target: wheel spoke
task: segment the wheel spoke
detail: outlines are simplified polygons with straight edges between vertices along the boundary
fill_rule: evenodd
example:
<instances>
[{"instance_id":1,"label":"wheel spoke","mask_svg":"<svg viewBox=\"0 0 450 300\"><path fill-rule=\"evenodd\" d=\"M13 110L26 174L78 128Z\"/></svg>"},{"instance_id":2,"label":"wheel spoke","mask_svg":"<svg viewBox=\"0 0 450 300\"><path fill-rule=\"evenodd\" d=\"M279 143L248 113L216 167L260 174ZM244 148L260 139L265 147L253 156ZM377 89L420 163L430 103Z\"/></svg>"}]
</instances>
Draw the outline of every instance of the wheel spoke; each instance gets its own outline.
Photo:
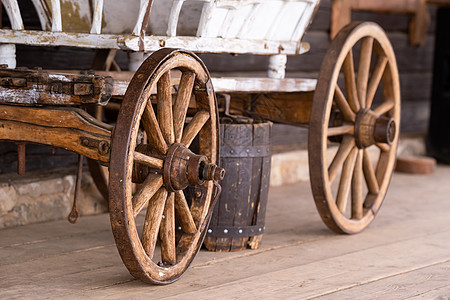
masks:
<instances>
[{"instance_id":1,"label":"wheel spoke","mask_svg":"<svg viewBox=\"0 0 450 300\"><path fill-rule=\"evenodd\" d=\"M339 210L344 214L347 203L349 193L350 189L351 180L355 164L356 157L358 152L358 148L354 147L349 155L346 159L343 166L342 173L340 179L337 197L336 198L336 203Z\"/></svg>"},{"instance_id":2,"label":"wheel spoke","mask_svg":"<svg viewBox=\"0 0 450 300\"><path fill-rule=\"evenodd\" d=\"M137 151L135 151L134 154L134 158L135 162L145 165L152 168L161 169L163 168L164 161L160 159L149 156L141 153Z\"/></svg>"},{"instance_id":3,"label":"wheel spoke","mask_svg":"<svg viewBox=\"0 0 450 300\"><path fill-rule=\"evenodd\" d=\"M353 56L353 54L352 50L350 50L345 58L343 66L345 83L348 100L350 106L354 112L358 112L360 108L357 92L356 86Z\"/></svg>"},{"instance_id":4,"label":"wheel spoke","mask_svg":"<svg viewBox=\"0 0 450 300\"><path fill-rule=\"evenodd\" d=\"M344 126L333 127L329 127L328 130L327 136L332 136L349 134L352 135L354 134L354 125L342 125Z\"/></svg>"},{"instance_id":5,"label":"wheel spoke","mask_svg":"<svg viewBox=\"0 0 450 300\"><path fill-rule=\"evenodd\" d=\"M391 148L391 146L387 144L383 143L377 143L376 146L384 152L389 152Z\"/></svg>"},{"instance_id":6,"label":"wheel spoke","mask_svg":"<svg viewBox=\"0 0 450 300\"><path fill-rule=\"evenodd\" d=\"M355 141L353 137L346 135L348 136L344 136L341 144L333 160L328 169L329 181L333 182L336 177L337 174L339 169L343 163L344 161L348 156L350 152L355 145Z\"/></svg>"},{"instance_id":7,"label":"wheel spoke","mask_svg":"<svg viewBox=\"0 0 450 300\"><path fill-rule=\"evenodd\" d=\"M148 202L163 184L163 179L162 175L156 174L149 174L146 178L142 185L141 185L139 190L135 193L132 200L134 217L136 217L142 209L144 205Z\"/></svg>"},{"instance_id":8,"label":"wheel spoke","mask_svg":"<svg viewBox=\"0 0 450 300\"><path fill-rule=\"evenodd\" d=\"M379 187L372 164L370 159L369 154L367 149L364 149L363 156L363 167L364 175L368 188L370 194L377 195L379 192Z\"/></svg>"},{"instance_id":9,"label":"wheel spoke","mask_svg":"<svg viewBox=\"0 0 450 300\"><path fill-rule=\"evenodd\" d=\"M193 140L198 134L210 117L210 113L206 111L198 111L192 119L190 123L186 126L185 130L184 130L181 142L188 147L189 147Z\"/></svg>"},{"instance_id":10,"label":"wheel spoke","mask_svg":"<svg viewBox=\"0 0 450 300\"><path fill-rule=\"evenodd\" d=\"M386 113L392 109L393 109L395 104L393 99L388 99L382 103L376 108L373 110L376 115L379 116L380 116Z\"/></svg>"},{"instance_id":11,"label":"wheel spoke","mask_svg":"<svg viewBox=\"0 0 450 300\"><path fill-rule=\"evenodd\" d=\"M362 150L358 150L357 157L355 163L355 167L353 173L352 182L351 186L352 186L351 196L352 200L351 208L352 206L351 218L359 220L363 217L363 155Z\"/></svg>"},{"instance_id":12,"label":"wheel spoke","mask_svg":"<svg viewBox=\"0 0 450 300\"><path fill-rule=\"evenodd\" d=\"M160 228L161 250L161 254L162 262L166 265L176 265L176 256L175 233L175 220L174 197L174 193L170 193L166 201L164 209L164 213L162 219Z\"/></svg>"},{"instance_id":13,"label":"wheel spoke","mask_svg":"<svg viewBox=\"0 0 450 300\"><path fill-rule=\"evenodd\" d=\"M194 234L197 230L196 226L191 213L184 194L182 190L175 192L175 207L178 219L182 228L183 232L190 234Z\"/></svg>"},{"instance_id":14,"label":"wheel spoke","mask_svg":"<svg viewBox=\"0 0 450 300\"><path fill-rule=\"evenodd\" d=\"M357 87L359 103L362 108L366 108L366 99L367 87L369 75L372 53L373 45L373 41L374 41L373 37L367 37L362 39L360 52L360 56L358 68L357 79Z\"/></svg>"},{"instance_id":15,"label":"wheel spoke","mask_svg":"<svg viewBox=\"0 0 450 300\"><path fill-rule=\"evenodd\" d=\"M366 102L367 104L366 108L371 108L375 94L379 85L388 61L387 57L383 55L379 56L378 57L368 85Z\"/></svg>"},{"instance_id":16,"label":"wheel spoke","mask_svg":"<svg viewBox=\"0 0 450 300\"><path fill-rule=\"evenodd\" d=\"M382 185L383 181L384 177L385 178L389 162L389 156L390 156L389 152L382 152L380 155L379 159L375 172L377 181L379 185Z\"/></svg>"},{"instance_id":17,"label":"wheel spoke","mask_svg":"<svg viewBox=\"0 0 450 300\"><path fill-rule=\"evenodd\" d=\"M144 249L147 255L151 258L153 258L157 238L164 210L167 197L167 190L164 188L160 188L154 195L149 202L147 210L143 228L141 241Z\"/></svg>"},{"instance_id":18,"label":"wheel spoke","mask_svg":"<svg viewBox=\"0 0 450 300\"><path fill-rule=\"evenodd\" d=\"M338 85L336 85L335 96L335 100L344 117L344 119L348 121L355 122L355 114L352 110L347 101L342 91Z\"/></svg>"},{"instance_id":19,"label":"wheel spoke","mask_svg":"<svg viewBox=\"0 0 450 300\"><path fill-rule=\"evenodd\" d=\"M175 140L173 124L172 105L171 83L171 79L170 72L165 72L161 77L157 84L157 109L158 121L164 138L167 144L172 145Z\"/></svg>"},{"instance_id":20,"label":"wheel spoke","mask_svg":"<svg viewBox=\"0 0 450 300\"><path fill-rule=\"evenodd\" d=\"M148 143L155 148L162 154L166 153L168 149L167 143L165 141L157 120L153 109L150 100L147 104L142 117L142 122L146 133L148 138Z\"/></svg>"},{"instance_id":21,"label":"wheel spoke","mask_svg":"<svg viewBox=\"0 0 450 300\"><path fill-rule=\"evenodd\" d=\"M195 77L195 73L189 72L184 72L181 77L177 97L174 106L174 122L175 142L180 143L181 141L185 119L187 112L192 93Z\"/></svg>"}]
</instances>

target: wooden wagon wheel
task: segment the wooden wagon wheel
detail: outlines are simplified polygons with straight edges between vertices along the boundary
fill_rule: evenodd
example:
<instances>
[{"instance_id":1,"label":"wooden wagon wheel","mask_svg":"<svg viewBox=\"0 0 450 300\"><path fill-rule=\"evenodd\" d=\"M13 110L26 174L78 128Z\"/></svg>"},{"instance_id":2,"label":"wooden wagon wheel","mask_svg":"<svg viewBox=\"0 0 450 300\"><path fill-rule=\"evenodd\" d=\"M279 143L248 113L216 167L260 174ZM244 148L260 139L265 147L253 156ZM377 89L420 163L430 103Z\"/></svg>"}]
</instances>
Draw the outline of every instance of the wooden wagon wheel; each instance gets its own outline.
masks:
<instances>
[{"instance_id":1,"label":"wooden wagon wheel","mask_svg":"<svg viewBox=\"0 0 450 300\"><path fill-rule=\"evenodd\" d=\"M217 106L209 75L205 67L197 57L190 53L171 49L162 49L151 55L136 72L127 89L118 117L112 139L109 188L111 224L118 249L124 263L133 276L145 282L164 284L176 281L187 268L201 246L211 213L209 213L214 190L213 179L219 179L223 174L223 170L214 165L218 159L218 129ZM178 84L172 85L175 80L170 79L177 73L182 75ZM194 141L197 145L196 155L188 148ZM132 183L138 183L136 193L132 193Z\"/></svg>"},{"instance_id":2,"label":"wooden wagon wheel","mask_svg":"<svg viewBox=\"0 0 450 300\"><path fill-rule=\"evenodd\" d=\"M398 73L395 56L391 45L383 30L375 23L352 23L343 28L334 40L325 56L320 72L312 106L309 135L309 161L311 184L316 205L322 219L329 228L340 233L356 233L367 227L379 210L389 185L395 162L400 120L400 93ZM358 60L352 56L359 56Z\"/></svg>"}]
</instances>

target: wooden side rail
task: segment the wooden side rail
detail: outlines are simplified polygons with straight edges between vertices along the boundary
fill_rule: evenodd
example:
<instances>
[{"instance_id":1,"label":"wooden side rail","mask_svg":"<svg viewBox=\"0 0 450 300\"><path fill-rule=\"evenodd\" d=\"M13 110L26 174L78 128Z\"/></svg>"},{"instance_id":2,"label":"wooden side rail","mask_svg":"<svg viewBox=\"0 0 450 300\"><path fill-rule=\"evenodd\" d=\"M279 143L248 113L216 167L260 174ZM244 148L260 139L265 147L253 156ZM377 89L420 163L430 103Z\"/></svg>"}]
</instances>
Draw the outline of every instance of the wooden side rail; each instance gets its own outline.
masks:
<instances>
[{"instance_id":1,"label":"wooden side rail","mask_svg":"<svg viewBox=\"0 0 450 300\"><path fill-rule=\"evenodd\" d=\"M12 30L2 29L0 43L9 44L47 45L115 49L123 49L135 51L155 51L163 47L175 47L198 52L229 53L280 54L294 55L306 52L310 48L300 41L318 6L319 0L189 0L161 1L157 4L169 9L167 20L160 20L167 25L166 35L147 33L149 21L153 16L158 19L159 15L151 16L151 9L155 5L152 0L139 0L139 6L133 29L127 33L117 32L107 33L102 31L106 11L104 0L89 0L76 2L74 8L80 7L80 19L85 17L90 24L90 29L82 32L69 28L65 29L61 0L51 0L50 5L44 0L32 0L41 24L41 31L25 29L17 0L1 0L12 24ZM177 36L180 14L187 2L204 2L196 36ZM121 5L137 5L137 0L125 3L117 2L110 9L121 9ZM91 1L91 14L82 15L88 8L82 6Z\"/></svg>"}]
</instances>

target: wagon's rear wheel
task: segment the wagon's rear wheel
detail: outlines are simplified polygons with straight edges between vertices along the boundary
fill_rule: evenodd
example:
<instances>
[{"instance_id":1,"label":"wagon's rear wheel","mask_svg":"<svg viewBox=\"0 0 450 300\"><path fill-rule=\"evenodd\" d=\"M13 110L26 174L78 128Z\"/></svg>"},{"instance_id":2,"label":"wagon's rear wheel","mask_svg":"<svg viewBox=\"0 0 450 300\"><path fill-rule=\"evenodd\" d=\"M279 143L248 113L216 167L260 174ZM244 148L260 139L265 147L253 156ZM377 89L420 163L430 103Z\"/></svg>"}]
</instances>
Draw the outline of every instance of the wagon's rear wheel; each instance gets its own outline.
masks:
<instances>
[{"instance_id":1,"label":"wagon's rear wheel","mask_svg":"<svg viewBox=\"0 0 450 300\"><path fill-rule=\"evenodd\" d=\"M374 219L384 199L391 177L395 161L400 121L400 98L398 73L395 56L390 43L383 30L375 23L353 23L343 28L332 43L325 57L321 68L312 106L309 136L309 159L311 183L315 202L322 219L329 228L340 233L356 233L364 229Z\"/></svg>"},{"instance_id":2,"label":"wagon's rear wheel","mask_svg":"<svg viewBox=\"0 0 450 300\"><path fill-rule=\"evenodd\" d=\"M179 278L189 265L200 247L203 240L213 193L213 172L218 158L218 125L216 101L207 70L197 57L190 53L169 49L163 49L151 55L141 66L135 74L128 87L119 113L112 140L109 188L111 224L118 249L123 261L133 276L145 282L160 284L170 283ZM138 184L133 195L132 182ZM173 84L175 77L180 77L179 83Z\"/></svg>"}]
</instances>

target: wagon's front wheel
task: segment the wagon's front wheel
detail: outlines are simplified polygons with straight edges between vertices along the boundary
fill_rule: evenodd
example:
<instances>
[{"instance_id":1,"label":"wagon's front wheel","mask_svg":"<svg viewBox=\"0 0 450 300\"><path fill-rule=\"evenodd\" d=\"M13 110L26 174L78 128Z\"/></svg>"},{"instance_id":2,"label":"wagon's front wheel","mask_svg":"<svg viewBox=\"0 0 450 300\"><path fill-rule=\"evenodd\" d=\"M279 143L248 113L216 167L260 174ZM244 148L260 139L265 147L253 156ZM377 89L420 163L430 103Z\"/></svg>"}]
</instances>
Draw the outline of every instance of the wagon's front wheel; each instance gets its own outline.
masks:
<instances>
[{"instance_id":1,"label":"wagon's front wheel","mask_svg":"<svg viewBox=\"0 0 450 300\"><path fill-rule=\"evenodd\" d=\"M331 229L340 233L356 233L366 228L376 215L384 199L391 177L395 163L400 121L400 97L398 72L394 53L391 45L383 30L375 23L352 23L343 28L333 41L324 59L320 72L312 106L309 136L309 163L312 190L317 208L325 224Z\"/></svg>"},{"instance_id":2,"label":"wagon's front wheel","mask_svg":"<svg viewBox=\"0 0 450 300\"><path fill-rule=\"evenodd\" d=\"M222 170L215 165L218 159L218 123L216 102L209 75L205 67L197 57L191 53L170 49L163 49L151 55L136 72L128 87L119 113L112 140L109 188L111 224L118 249L124 263L133 276L145 282L164 284L172 282L179 278L187 268L200 248L209 221L214 185L212 181L223 176ZM132 183L137 184L133 192Z\"/></svg>"}]
</instances>

